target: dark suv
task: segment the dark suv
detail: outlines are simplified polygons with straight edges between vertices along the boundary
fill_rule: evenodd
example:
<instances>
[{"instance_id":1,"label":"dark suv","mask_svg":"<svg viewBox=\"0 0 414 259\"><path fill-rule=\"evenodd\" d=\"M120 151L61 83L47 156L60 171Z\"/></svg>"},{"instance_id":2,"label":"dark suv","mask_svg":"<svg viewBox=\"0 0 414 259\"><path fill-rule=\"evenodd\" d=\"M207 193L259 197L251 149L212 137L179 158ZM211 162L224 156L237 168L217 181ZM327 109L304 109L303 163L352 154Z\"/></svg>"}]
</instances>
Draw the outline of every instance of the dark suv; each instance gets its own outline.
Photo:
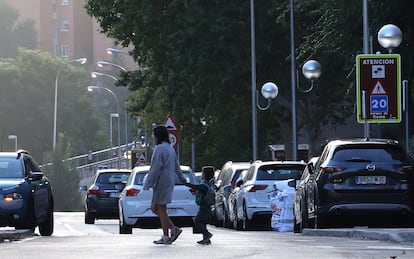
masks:
<instances>
[{"instance_id":1,"label":"dark suv","mask_svg":"<svg viewBox=\"0 0 414 259\"><path fill-rule=\"evenodd\" d=\"M9 226L18 229L30 229L34 231L38 225L40 235L45 236L49 236L53 234L54 224L53 212L54 204L51 186L49 181L44 175L36 162L26 150L20 150L16 152L0 152L0 227L4 227Z\"/></svg>"},{"instance_id":2,"label":"dark suv","mask_svg":"<svg viewBox=\"0 0 414 259\"><path fill-rule=\"evenodd\" d=\"M132 170L130 169L102 169L97 171L93 184L88 188L85 186L81 186L81 190L87 191L85 202L85 224L94 224L96 219L118 219L119 217L118 201L121 192L124 188Z\"/></svg>"},{"instance_id":3,"label":"dark suv","mask_svg":"<svg viewBox=\"0 0 414 259\"><path fill-rule=\"evenodd\" d=\"M295 232L301 231L302 226L321 228L332 226L353 226L359 224L369 225L376 224L378 219L396 220L407 220L411 225L414 212L414 168L412 163L402 146L393 140L379 139L354 139L352 140L337 140L329 142L324 148L314 168L312 163L308 164L307 173L303 174L298 186L305 190L300 199L295 199Z\"/></svg>"}]
</instances>

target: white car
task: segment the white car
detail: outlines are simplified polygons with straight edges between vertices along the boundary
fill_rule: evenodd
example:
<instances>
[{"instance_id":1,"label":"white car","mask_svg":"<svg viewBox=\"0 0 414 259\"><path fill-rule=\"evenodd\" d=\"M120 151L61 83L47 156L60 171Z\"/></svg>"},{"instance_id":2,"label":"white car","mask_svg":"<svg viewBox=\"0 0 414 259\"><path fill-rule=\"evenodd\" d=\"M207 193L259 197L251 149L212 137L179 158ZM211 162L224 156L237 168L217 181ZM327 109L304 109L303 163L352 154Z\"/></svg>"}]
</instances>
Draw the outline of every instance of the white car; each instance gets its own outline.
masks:
<instances>
[{"instance_id":1,"label":"white car","mask_svg":"<svg viewBox=\"0 0 414 259\"><path fill-rule=\"evenodd\" d=\"M119 199L119 234L132 234L132 228L137 226L140 220L149 219L155 219L158 217L151 211L152 189L147 190L143 190L143 186L150 166L139 166L134 168L123 191L122 192ZM196 190L188 187L182 184L177 176L172 199L172 203L167 205L167 211L169 216L174 220L176 219L185 220L192 223L198 211L198 206L195 202L195 198ZM190 167L186 166L180 166L184 176L187 182L195 184L196 182L194 175Z\"/></svg>"},{"instance_id":2,"label":"white car","mask_svg":"<svg viewBox=\"0 0 414 259\"><path fill-rule=\"evenodd\" d=\"M255 225L253 223L261 221L267 223L269 227L272 214L269 199L269 193L273 192L278 181L281 181L291 179L299 180L306 165L306 162L292 161L268 161L264 162L260 161L255 161L250 167L242 179L238 180L235 185L240 189L236 188L234 193L232 193L232 210L233 214L231 217L234 227L238 230L246 230Z\"/></svg>"}]
</instances>

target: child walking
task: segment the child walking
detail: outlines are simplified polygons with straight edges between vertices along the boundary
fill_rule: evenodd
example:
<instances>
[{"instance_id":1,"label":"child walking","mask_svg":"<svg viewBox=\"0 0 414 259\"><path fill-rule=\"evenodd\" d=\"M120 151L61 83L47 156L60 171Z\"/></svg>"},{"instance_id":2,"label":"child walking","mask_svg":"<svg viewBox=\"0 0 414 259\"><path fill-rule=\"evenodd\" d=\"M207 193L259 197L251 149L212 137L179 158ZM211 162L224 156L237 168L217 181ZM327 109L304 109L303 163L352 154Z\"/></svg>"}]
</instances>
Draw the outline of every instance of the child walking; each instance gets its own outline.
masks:
<instances>
[{"instance_id":1,"label":"child walking","mask_svg":"<svg viewBox=\"0 0 414 259\"><path fill-rule=\"evenodd\" d=\"M185 183L186 186L193 188L197 190L196 197L196 202L199 206L199 210L195 218L194 222L195 226L203 235L203 239L197 242L198 244L207 245L211 244L211 240L213 234L208 231L207 226L211 212L211 203L205 198L208 194L209 188L214 184L213 181L215 168L212 166L204 166L202 169L201 183L197 184Z\"/></svg>"}]
</instances>

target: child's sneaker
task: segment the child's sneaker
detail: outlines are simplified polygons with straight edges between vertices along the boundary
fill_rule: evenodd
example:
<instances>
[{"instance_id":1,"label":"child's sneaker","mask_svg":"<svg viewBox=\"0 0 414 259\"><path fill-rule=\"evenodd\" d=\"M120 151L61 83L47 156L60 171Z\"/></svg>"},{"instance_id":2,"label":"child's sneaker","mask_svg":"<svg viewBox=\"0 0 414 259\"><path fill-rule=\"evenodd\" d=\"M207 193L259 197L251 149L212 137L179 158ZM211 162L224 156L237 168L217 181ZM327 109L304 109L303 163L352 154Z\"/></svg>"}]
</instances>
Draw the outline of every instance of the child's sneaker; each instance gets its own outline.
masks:
<instances>
[{"instance_id":1,"label":"child's sneaker","mask_svg":"<svg viewBox=\"0 0 414 259\"><path fill-rule=\"evenodd\" d=\"M175 226L176 227L171 228L171 234L170 241L171 243L175 241L182 232L182 229L179 228Z\"/></svg>"},{"instance_id":2,"label":"child's sneaker","mask_svg":"<svg viewBox=\"0 0 414 259\"><path fill-rule=\"evenodd\" d=\"M172 243L170 238L168 236L164 236L164 234L161 238L161 239L153 241L154 244L170 244Z\"/></svg>"}]
</instances>

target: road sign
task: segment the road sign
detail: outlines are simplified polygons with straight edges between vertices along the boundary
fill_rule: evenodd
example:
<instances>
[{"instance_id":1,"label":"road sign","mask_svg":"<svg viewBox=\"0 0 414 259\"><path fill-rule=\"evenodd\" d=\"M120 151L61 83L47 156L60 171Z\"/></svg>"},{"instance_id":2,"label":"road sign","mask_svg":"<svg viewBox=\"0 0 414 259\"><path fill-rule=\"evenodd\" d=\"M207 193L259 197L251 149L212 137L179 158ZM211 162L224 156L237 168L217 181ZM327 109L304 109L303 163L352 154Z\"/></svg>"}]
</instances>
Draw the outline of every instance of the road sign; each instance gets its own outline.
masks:
<instances>
[{"instance_id":1,"label":"road sign","mask_svg":"<svg viewBox=\"0 0 414 259\"><path fill-rule=\"evenodd\" d=\"M365 104L366 110L366 123L401 123L401 59L399 54L380 54L378 55L358 55L356 59L357 75L356 74L357 119L358 123L365 123L363 111L363 106L362 91L366 92Z\"/></svg>"},{"instance_id":2,"label":"road sign","mask_svg":"<svg viewBox=\"0 0 414 259\"><path fill-rule=\"evenodd\" d=\"M172 146L175 147L178 143L178 138L175 133L170 132L169 135L170 141Z\"/></svg>"},{"instance_id":3,"label":"road sign","mask_svg":"<svg viewBox=\"0 0 414 259\"><path fill-rule=\"evenodd\" d=\"M163 125L167 128L168 132L176 132L178 131L178 127L173 118L171 115L167 115L167 116L164 122L163 121Z\"/></svg>"}]
</instances>

